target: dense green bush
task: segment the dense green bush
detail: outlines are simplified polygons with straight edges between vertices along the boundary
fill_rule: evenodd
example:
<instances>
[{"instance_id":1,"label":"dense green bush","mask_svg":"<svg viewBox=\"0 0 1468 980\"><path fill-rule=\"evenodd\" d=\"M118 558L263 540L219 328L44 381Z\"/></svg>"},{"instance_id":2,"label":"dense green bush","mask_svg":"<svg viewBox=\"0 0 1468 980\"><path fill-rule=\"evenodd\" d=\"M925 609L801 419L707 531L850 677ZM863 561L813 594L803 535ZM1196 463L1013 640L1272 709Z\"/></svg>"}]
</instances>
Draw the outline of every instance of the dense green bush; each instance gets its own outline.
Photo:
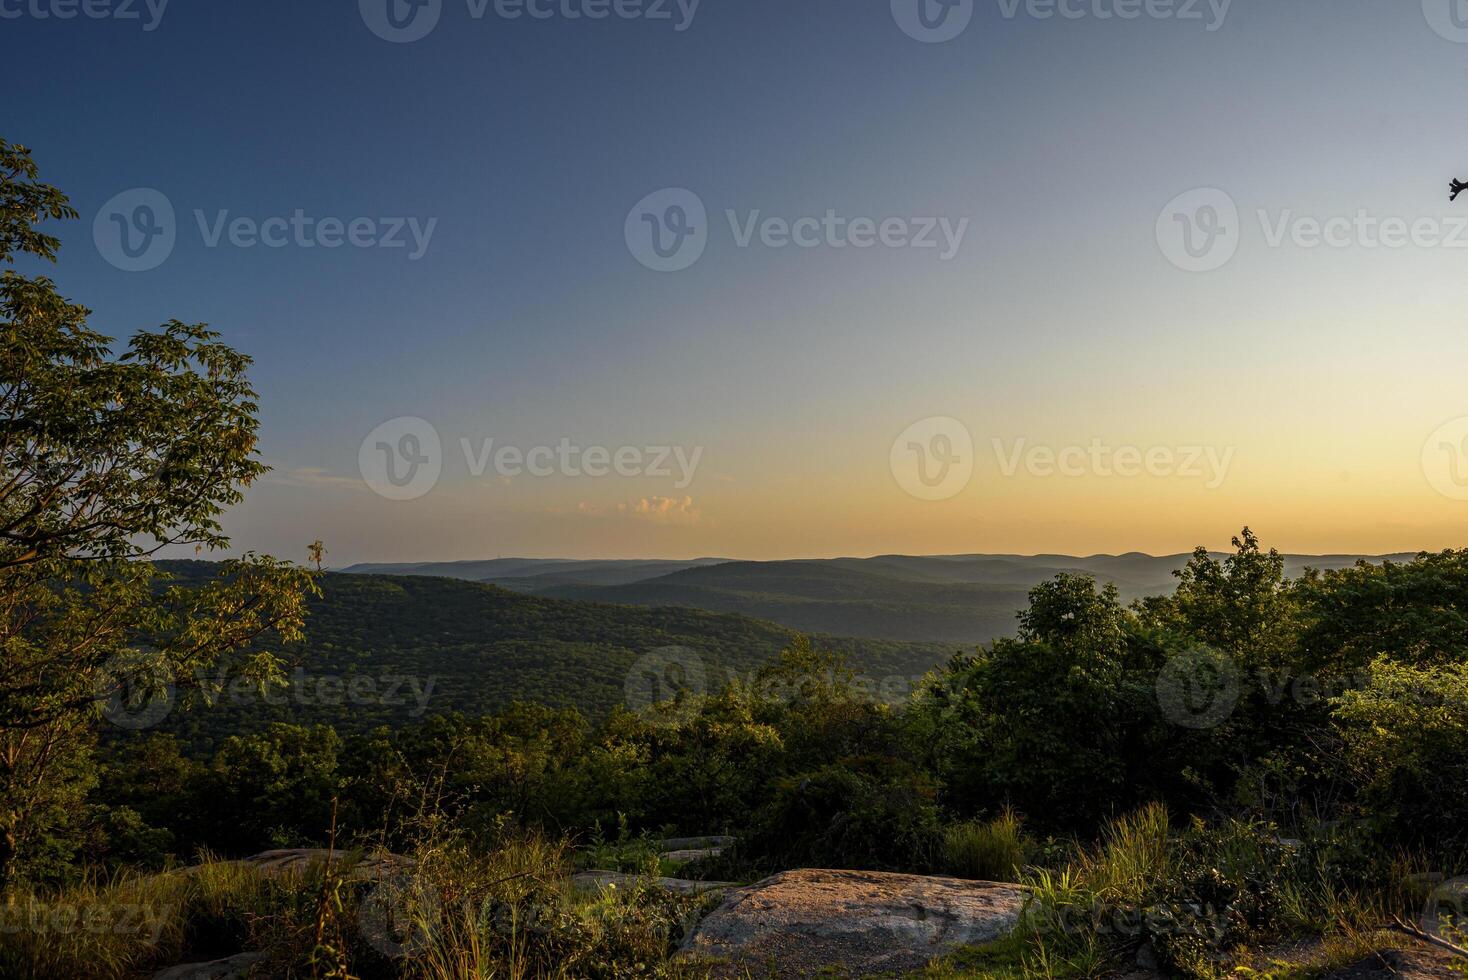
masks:
<instances>
[{"instance_id":1,"label":"dense green bush","mask_svg":"<svg viewBox=\"0 0 1468 980\"><path fill-rule=\"evenodd\" d=\"M759 816L753 843L755 851L770 855L780 866L844 867L858 869L919 871L932 867L941 837L940 815L935 800L937 787L930 777L904 762L884 757L861 757L780 780L774 799Z\"/></svg>"}]
</instances>

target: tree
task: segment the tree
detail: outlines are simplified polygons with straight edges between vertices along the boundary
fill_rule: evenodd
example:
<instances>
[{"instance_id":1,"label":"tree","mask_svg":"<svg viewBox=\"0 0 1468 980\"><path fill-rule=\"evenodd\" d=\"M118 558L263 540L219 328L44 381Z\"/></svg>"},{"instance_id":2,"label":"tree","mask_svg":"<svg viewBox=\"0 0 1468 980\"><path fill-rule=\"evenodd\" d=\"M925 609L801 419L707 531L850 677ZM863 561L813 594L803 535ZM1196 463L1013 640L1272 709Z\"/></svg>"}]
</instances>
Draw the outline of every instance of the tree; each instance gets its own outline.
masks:
<instances>
[{"instance_id":1,"label":"tree","mask_svg":"<svg viewBox=\"0 0 1468 980\"><path fill-rule=\"evenodd\" d=\"M1247 527L1231 541L1236 552L1219 561L1200 545L1184 568L1174 573L1180 581L1173 596L1148 598L1139 603L1144 623L1228 653L1245 669L1280 668L1289 664L1298 632L1298 603L1284 572L1284 558L1277 550L1261 551L1257 536Z\"/></svg>"},{"instance_id":2,"label":"tree","mask_svg":"<svg viewBox=\"0 0 1468 980\"><path fill-rule=\"evenodd\" d=\"M323 542L319 539L308 545L308 559L315 567L317 571L321 573L324 559L327 552Z\"/></svg>"},{"instance_id":3,"label":"tree","mask_svg":"<svg viewBox=\"0 0 1468 980\"><path fill-rule=\"evenodd\" d=\"M208 327L175 322L136 334L120 357L112 352L110 339L87 328L88 309L61 298L52 280L6 268L0 276L0 702L0 884L24 874L48 874L64 856L64 817L92 778L89 747L104 713L127 727L144 727L157 710L155 698L179 688L209 687L203 672L217 668L263 680L279 674L280 644L299 638L312 577L303 569L252 554L222 564L216 577L199 588L171 587L149 559L170 544L215 552L230 545L217 519L265 469L256 456L256 403L245 373L250 359L222 344ZM76 217L60 190L39 182L29 149L0 140L0 264L13 265L18 255L54 262L60 242L38 228L41 221ZM46 869L32 866L31 855L57 853Z\"/></svg>"},{"instance_id":4,"label":"tree","mask_svg":"<svg viewBox=\"0 0 1468 980\"><path fill-rule=\"evenodd\" d=\"M1407 563L1362 561L1350 568L1320 572L1312 570L1302 579L1299 589L1306 622L1301 639L1302 655L1309 669L1346 678L1358 678L1378 655L1386 655L1398 662L1420 667L1468 660L1468 549L1422 555Z\"/></svg>"}]
</instances>

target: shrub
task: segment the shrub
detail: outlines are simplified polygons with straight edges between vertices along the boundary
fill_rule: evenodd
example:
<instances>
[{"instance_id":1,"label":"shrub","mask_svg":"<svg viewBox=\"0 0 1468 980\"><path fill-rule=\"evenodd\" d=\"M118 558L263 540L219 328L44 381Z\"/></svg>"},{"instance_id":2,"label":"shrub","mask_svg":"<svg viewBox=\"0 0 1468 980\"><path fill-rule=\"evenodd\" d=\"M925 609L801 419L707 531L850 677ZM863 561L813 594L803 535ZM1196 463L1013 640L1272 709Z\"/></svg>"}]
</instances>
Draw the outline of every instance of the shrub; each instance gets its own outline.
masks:
<instances>
[{"instance_id":1,"label":"shrub","mask_svg":"<svg viewBox=\"0 0 1468 980\"><path fill-rule=\"evenodd\" d=\"M753 849L788 867L809 866L875 870L921 871L932 866L941 836L935 785L929 777L900 760L878 757L849 760L781 781L774 801L761 815Z\"/></svg>"}]
</instances>

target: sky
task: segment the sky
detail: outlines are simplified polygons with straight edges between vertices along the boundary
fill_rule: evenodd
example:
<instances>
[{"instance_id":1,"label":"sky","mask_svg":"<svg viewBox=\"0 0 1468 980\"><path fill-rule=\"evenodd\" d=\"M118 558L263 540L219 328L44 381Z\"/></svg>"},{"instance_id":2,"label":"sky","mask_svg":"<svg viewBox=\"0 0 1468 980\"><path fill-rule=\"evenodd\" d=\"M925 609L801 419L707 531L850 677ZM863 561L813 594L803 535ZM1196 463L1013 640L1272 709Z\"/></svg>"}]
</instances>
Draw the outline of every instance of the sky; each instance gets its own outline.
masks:
<instances>
[{"instance_id":1,"label":"sky","mask_svg":"<svg viewBox=\"0 0 1468 980\"><path fill-rule=\"evenodd\" d=\"M1468 512L1468 197L1449 203L1448 179L1468 176L1468 4L1452 0L538 0L251 0L0 0L0 137L32 147L45 179L69 193L82 218L62 226L58 286L116 338L174 319L207 322L250 356L261 405L260 455L273 468L224 519L236 547L303 561L308 542L323 539L330 564L523 556L784 558L891 553L1165 553L1222 545L1246 523L1283 551L1381 553L1462 546Z\"/></svg>"}]
</instances>

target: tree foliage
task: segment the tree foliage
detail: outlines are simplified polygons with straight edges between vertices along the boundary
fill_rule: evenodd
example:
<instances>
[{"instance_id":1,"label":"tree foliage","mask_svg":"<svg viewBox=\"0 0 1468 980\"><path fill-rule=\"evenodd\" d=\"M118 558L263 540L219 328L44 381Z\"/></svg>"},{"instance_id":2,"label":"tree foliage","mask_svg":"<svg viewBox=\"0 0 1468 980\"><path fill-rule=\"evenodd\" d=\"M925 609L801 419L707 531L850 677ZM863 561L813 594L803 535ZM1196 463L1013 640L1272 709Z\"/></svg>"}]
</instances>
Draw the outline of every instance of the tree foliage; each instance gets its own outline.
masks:
<instances>
[{"instance_id":1,"label":"tree foliage","mask_svg":"<svg viewBox=\"0 0 1468 980\"><path fill-rule=\"evenodd\" d=\"M222 662L262 680L278 672L281 655L262 640L285 643L299 636L309 579L302 570L250 555L227 563L214 581L197 590L168 586L148 558L169 545L216 550L229 546L217 518L265 469L256 456L256 403L245 373L250 359L226 347L206 326L170 322L157 330L138 332L117 356L108 338L86 327L89 310L62 298L51 279L6 269L0 275L0 646L0 880L25 870L33 855L66 846L52 835L91 778L85 756L100 715L107 711L126 725L131 713L171 689L195 686L204 670ZM13 265L17 257L55 262L59 241L38 226L42 221L76 216L59 190L39 182L29 150L0 140L0 264Z\"/></svg>"}]
</instances>

